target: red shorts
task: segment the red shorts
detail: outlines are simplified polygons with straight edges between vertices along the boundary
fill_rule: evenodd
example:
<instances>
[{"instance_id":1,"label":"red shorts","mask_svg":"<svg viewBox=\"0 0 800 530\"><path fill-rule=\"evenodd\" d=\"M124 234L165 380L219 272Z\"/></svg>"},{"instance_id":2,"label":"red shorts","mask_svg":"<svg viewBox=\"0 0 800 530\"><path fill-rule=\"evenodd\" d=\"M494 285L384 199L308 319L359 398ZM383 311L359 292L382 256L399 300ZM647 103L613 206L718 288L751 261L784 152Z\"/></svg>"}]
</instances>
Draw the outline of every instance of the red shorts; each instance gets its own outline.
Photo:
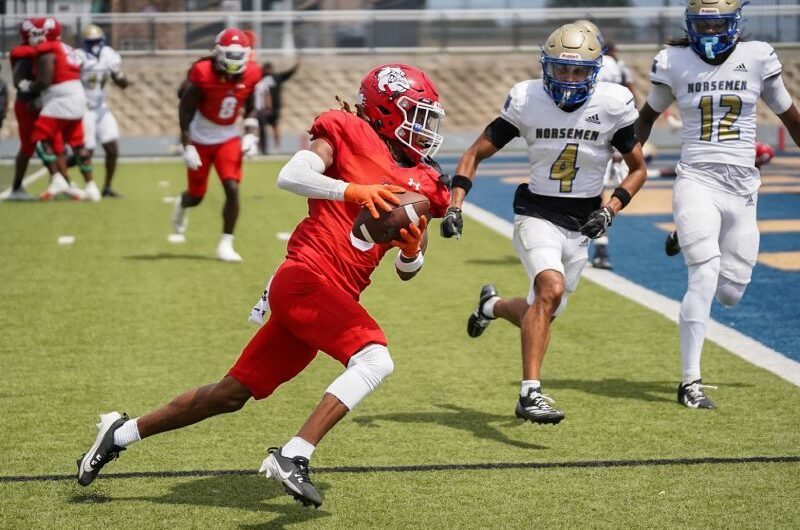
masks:
<instances>
[{"instance_id":1,"label":"red shorts","mask_svg":"<svg viewBox=\"0 0 800 530\"><path fill-rule=\"evenodd\" d=\"M20 142L20 152L30 158L35 152L35 143L32 138L36 120L39 115L38 111L31 108L28 103L17 99L14 105L15 116L18 124L18 134ZM64 153L63 137L59 134L55 139L53 143L54 153L59 154Z\"/></svg>"},{"instance_id":2,"label":"red shorts","mask_svg":"<svg viewBox=\"0 0 800 530\"><path fill-rule=\"evenodd\" d=\"M202 144L194 144L202 161L202 166L196 170L187 170L188 182L188 195L195 197L203 197L207 189L208 176L212 165L215 169L220 180L232 180L240 182L242 174L242 164L241 141L238 135L223 143L206 145Z\"/></svg>"},{"instance_id":3,"label":"red shorts","mask_svg":"<svg viewBox=\"0 0 800 530\"><path fill-rule=\"evenodd\" d=\"M84 142L82 122L82 119L75 120L43 116L40 114L36 119L32 139L33 143L46 140L49 141L55 146L58 141L60 136L66 144L72 147L82 146Z\"/></svg>"},{"instance_id":4,"label":"red shorts","mask_svg":"<svg viewBox=\"0 0 800 530\"><path fill-rule=\"evenodd\" d=\"M250 341L229 373L249 389L256 400L266 398L281 384L292 379L306 367L320 350L333 357L346 366L352 356L369 344L387 345L384 333L376 322L356 300L342 289L325 283L320 276L299 263L287 261L276 272L269 289L270 318Z\"/></svg>"}]
</instances>

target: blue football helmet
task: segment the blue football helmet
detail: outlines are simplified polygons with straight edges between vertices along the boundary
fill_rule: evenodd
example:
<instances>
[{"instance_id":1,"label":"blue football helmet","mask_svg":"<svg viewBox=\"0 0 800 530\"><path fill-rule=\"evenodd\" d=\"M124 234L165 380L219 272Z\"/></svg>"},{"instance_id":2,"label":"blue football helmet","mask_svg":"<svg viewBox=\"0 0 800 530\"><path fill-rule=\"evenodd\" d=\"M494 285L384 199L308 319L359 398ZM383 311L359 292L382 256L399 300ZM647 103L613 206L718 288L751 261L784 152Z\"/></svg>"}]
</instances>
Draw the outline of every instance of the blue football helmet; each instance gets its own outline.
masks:
<instances>
[{"instance_id":1,"label":"blue football helmet","mask_svg":"<svg viewBox=\"0 0 800 530\"><path fill-rule=\"evenodd\" d=\"M83 29L82 33L82 45L85 52L94 56L99 57L101 51L106 42L104 32L98 25L90 24Z\"/></svg>"},{"instance_id":2,"label":"blue football helmet","mask_svg":"<svg viewBox=\"0 0 800 530\"><path fill-rule=\"evenodd\" d=\"M602 63L602 44L595 33L580 24L565 24L551 34L542 48L541 61L544 89L560 108L576 107L589 99L596 85L596 79Z\"/></svg>"},{"instance_id":3,"label":"blue football helmet","mask_svg":"<svg viewBox=\"0 0 800 530\"><path fill-rule=\"evenodd\" d=\"M714 59L721 54L725 53L734 47L740 35L739 24L741 17L741 5L740 0L689 0L685 14L686 30L691 47L697 54L706 59Z\"/></svg>"}]
</instances>

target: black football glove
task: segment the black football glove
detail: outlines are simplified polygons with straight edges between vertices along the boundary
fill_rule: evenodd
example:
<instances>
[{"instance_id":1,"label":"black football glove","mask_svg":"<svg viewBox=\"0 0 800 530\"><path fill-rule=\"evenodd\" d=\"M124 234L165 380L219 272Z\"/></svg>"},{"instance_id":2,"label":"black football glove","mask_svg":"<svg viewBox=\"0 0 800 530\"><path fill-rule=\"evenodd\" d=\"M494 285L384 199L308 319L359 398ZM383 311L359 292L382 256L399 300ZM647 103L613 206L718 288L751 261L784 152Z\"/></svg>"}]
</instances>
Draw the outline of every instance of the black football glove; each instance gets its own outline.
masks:
<instances>
[{"instance_id":1,"label":"black football glove","mask_svg":"<svg viewBox=\"0 0 800 530\"><path fill-rule=\"evenodd\" d=\"M581 234L592 239L596 239L605 235L608 227L612 225L614 213L607 205L590 213L587 222L580 227Z\"/></svg>"},{"instance_id":2,"label":"black football glove","mask_svg":"<svg viewBox=\"0 0 800 530\"><path fill-rule=\"evenodd\" d=\"M460 208L453 206L448 208L440 226L440 235L445 238L450 238L454 236L458 239L462 237L463 223L462 212Z\"/></svg>"}]
</instances>

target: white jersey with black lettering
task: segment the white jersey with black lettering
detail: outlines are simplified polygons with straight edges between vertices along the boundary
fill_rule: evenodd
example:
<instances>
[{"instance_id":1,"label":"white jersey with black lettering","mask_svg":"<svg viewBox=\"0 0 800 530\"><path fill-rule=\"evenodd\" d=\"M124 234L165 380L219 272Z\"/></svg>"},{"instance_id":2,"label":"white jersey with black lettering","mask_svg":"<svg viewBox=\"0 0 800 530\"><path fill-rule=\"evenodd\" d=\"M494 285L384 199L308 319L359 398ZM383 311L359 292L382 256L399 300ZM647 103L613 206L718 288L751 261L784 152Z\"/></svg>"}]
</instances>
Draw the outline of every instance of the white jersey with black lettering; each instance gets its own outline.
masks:
<instances>
[{"instance_id":1,"label":"white jersey with black lettering","mask_svg":"<svg viewBox=\"0 0 800 530\"><path fill-rule=\"evenodd\" d=\"M651 74L651 81L669 86L677 102L683 124L681 162L691 165L707 163L724 164L753 168L754 164L756 132L756 103L760 96L764 85L764 80L780 73L782 68L774 49L768 43L757 41L747 41L738 43L728 58L721 65L712 65L705 62L689 46L669 46L659 52L655 59Z\"/></svg>"},{"instance_id":2,"label":"white jersey with black lettering","mask_svg":"<svg viewBox=\"0 0 800 530\"><path fill-rule=\"evenodd\" d=\"M104 105L105 101L105 86L112 74L117 74L121 72L121 58L119 54L109 46L102 46L99 57L97 57L81 49L75 51L81 62L81 80L83 84L86 95L88 105L91 110L97 109Z\"/></svg>"},{"instance_id":3,"label":"white jersey with black lettering","mask_svg":"<svg viewBox=\"0 0 800 530\"><path fill-rule=\"evenodd\" d=\"M617 131L634 123L638 116L631 92L623 86L604 82L598 83L590 99L574 111L568 112L560 109L546 92L541 79L520 82L510 90L500 116L516 127L528 145L528 155L531 167L529 190L535 194L556 197L587 198L599 196L602 191L605 172L613 150L610 142Z\"/></svg>"}]
</instances>

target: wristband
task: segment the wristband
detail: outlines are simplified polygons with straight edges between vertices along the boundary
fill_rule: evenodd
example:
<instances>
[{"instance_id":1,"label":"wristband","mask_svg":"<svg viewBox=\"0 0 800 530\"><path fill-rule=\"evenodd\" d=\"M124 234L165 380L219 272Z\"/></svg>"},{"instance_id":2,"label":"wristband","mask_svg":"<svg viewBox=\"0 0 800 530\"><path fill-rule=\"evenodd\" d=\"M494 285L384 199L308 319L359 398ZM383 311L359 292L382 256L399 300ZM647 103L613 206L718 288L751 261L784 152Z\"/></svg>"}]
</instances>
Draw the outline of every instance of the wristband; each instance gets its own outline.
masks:
<instances>
[{"instance_id":1,"label":"wristband","mask_svg":"<svg viewBox=\"0 0 800 530\"><path fill-rule=\"evenodd\" d=\"M402 250L397 255L395 262L396 267L399 271L408 273L412 273L418 271L422 267L424 260L424 255L420 250L414 260L409 262L402 261Z\"/></svg>"},{"instance_id":2,"label":"wristband","mask_svg":"<svg viewBox=\"0 0 800 530\"><path fill-rule=\"evenodd\" d=\"M621 202L622 208L625 208L631 200L632 197L628 191L621 187L616 187L612 194L612 197L615 197Z\"/></svg>"},{"instance_id":3,"label":"wristband","mask_svg":"<svg viewBox=\"0 0 800 530\"><path fill-rule=\"evenodd\" d=\"M243 125L245 128L249 128L258 129L259 125L258 119L250 117L243 120Z\"/></svg>"},{"instance_id":4,"label":"wristband","mask_svg":"<svg viewBox=\"0 0 800 530\"><path fill-rule=\"evenodd\" d=\"M451 187L457 187L462 188L465 192L465 194L468 194L473 184L471 179L467 177L462 175L457 174L453 176L451 183Z\"/></svg>"}]
</instances>

